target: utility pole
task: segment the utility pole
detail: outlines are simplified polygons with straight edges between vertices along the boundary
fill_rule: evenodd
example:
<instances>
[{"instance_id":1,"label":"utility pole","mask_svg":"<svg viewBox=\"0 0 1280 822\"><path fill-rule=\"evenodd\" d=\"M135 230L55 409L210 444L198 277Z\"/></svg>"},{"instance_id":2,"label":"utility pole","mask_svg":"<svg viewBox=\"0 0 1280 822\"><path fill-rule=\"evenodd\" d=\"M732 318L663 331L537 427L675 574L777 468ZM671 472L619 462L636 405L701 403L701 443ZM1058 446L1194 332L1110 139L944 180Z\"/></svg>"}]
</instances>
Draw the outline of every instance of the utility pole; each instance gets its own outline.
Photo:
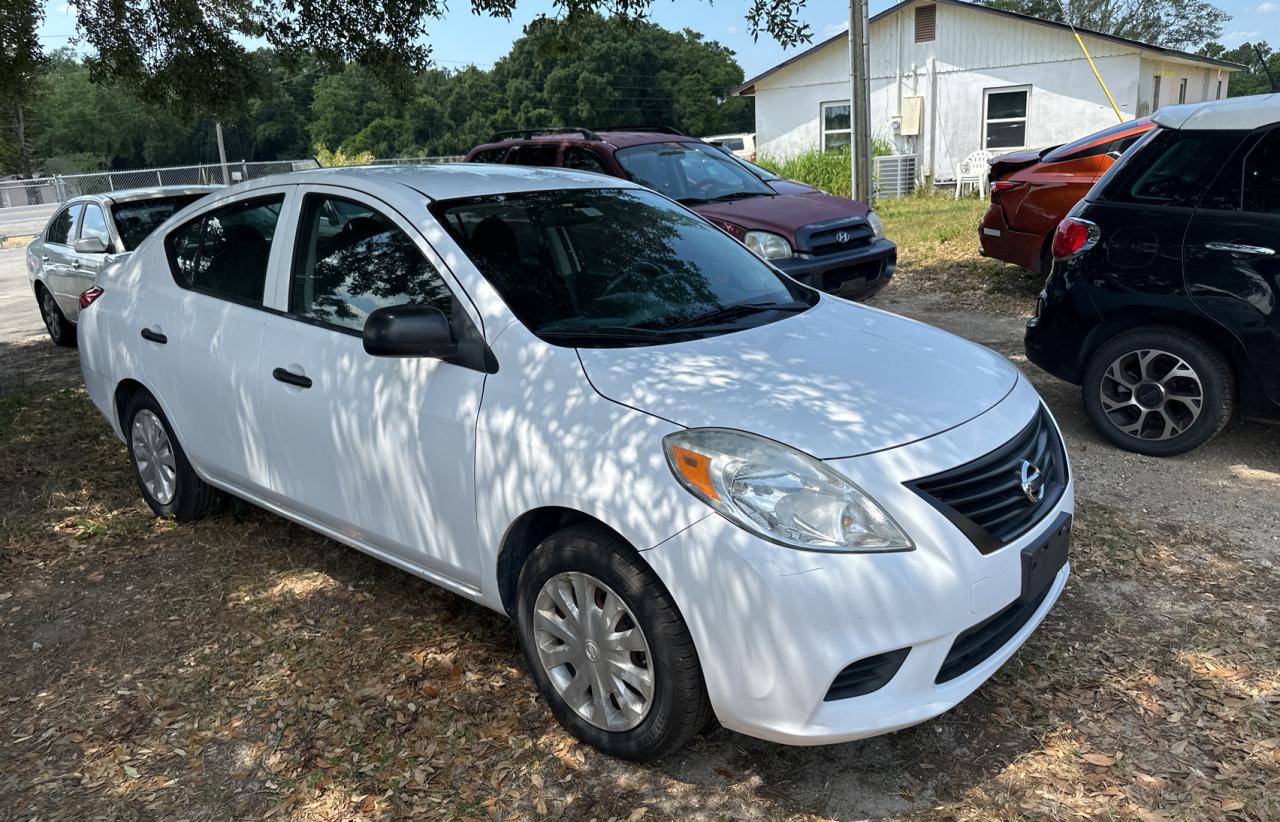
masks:
<instances>
[{"instance_id":1,"label":"utility pole","mask_svg":"<svg viewBox=\"0 0 1280 822\"><path fill-rule=\"evenodd\" d=\"M224 185L229 185L229 175L223 137L222 127L220 121L216 121L215 126L219 156Z\"/></svg>"},{"instance_id":2,"label":"utility pole","mask_svg":"<svg viewBox=\"0 0 1280 822\"><path fill-rule=\"evenodd\" d=\"M872 191L871 153L872 148L869 119L869 19L868 0L849 0L849 40L852 197L863 202L870 202Z\"/></svg>"}]
</instances>

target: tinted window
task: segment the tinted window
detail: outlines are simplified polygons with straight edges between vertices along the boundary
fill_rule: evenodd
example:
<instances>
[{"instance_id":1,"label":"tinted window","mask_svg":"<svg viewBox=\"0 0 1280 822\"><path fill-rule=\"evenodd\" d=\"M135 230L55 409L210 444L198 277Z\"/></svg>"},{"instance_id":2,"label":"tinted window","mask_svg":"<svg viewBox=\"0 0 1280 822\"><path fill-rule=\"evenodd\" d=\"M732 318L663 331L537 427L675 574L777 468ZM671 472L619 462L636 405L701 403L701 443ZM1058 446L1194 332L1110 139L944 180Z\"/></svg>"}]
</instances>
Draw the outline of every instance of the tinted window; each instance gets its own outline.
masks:
<instances>
[{"instance_id":1,"label":"tinted window","mask_svg":"<svg viewBox=\"0 0 1280 822\"><path fill-rule=\"evenodd\" d=\"M47 242L65 245L73 244L76 234L79 215L82 208L79 204L64 210L51 222L46 233Z\"/></svg>"},{"instance_id":2,"label":"tinted window","mask_svg":"<svg viewBox=\"0 0 1280 822\"><path fill-rule=\"evenodd\" d=\"M756 176L719 149L703 143L687 142L669 142L635 146L618 150L614 156L636 182L685 203L697 203L717 199L730 199L741 196L770 195L774 193Z\"/></svg>"},{"instance_id":3,"label":"tinted window","mask_svg":"<svg viewBox=\"0 0 1280 822\"><path fill-rule=\"evenodd\" d=\"M556 165L559 148L559 144L549 144L547 145L523 145L516 147L513 162L520 165L549 167Z\"/></svg>"},{"instance_id":4,"label":"tinted window","mask_svg":"<svg viewBox=\"0 0 1280 822\"><path fill-rule=\"evenodd\" d=\"M205 195L195 194L113 204L112 211L114 220L125 250L134 250L148 236L173 214Z\"/></svg>"},{"instance_id":5,"label":"tinted window","mask_svg":"<svg viewBox=\"0 0 1280 822\"><path fill-rule=\"evenodd\" d=\"M648 191L616 189L532 192L434 203L430 208L526 327L549 341L594 346L667 342L693 334L724 333L739 324L756 324L785 316L775 310L722 321L711 331L673 328L715 310L747 302L773 304L812 300L811 293L780 276L746 248L695 215Z\"/></svg>"},{"instance_id":6,"label":"tinted window","mask_svg":"<svg viewBox=\"0 0 1280 822\"><path fill-rule=\"evenodd\" d=\"M1014 148L1026 145L1027 113L1029 91L1025 89L1003 91L988 91L986 95L985 137L984 146L988 149Z\"/></svg>"},{"instance_id":7,"label":"tinted window","mask_svg":"<svg viewBox=\"0 0 1280 822\"><path fill-rule=\"evenodd\" d=\"M218 296L258 305L262 304L271 245L283 201L283 194L231 204L215 210L185 224L170 234L168 239L174 276L179 285L203 291Z\"/></svg>"},{"instance_id":8,"label":"tinted window","mask_svg":"<svg viewBox=\"0 0 1280 822\"><path fill-rule=\"evenodd\" d=\"M470 162L489 163L502 163L510 147L504 146L502 147L486 149L478 151L470 158Z\"/></svg>"},{"instance_id":9,"label":"tinted window","mask_svg":"<svg viewBox=\"0 0 1280 822\"><path fill-rule=\"evenodd\" d=\"M85 206L82 218L82 225L80 231L80 238L87 238L96 237L109 247L111 242L104 215L100 207L94 204L90 204Z\"/></svg>"},{"instance_id":10,"label":"tinted window","mask_svg":"<svg viewBox=\"0 0 1280 822\"><path fill-rule=\"evenodd\" d=\"M367 316L378 308L412 303L434 306L451 315L454 297L441 276L419 250L411 238L386 217L362 203L321 195L308 195L304 203L290 286L289 309L292 313L358 331L363 329Z\"/></svg>"},{"instance_id":11,"label":"tinted window","mask_svg":"<svg viewBox=\"0 0 1280 822\"><path fill-rule=\"evenodd\" d=\"M1238 132L1161 130L1135 154L1131 154L1107 186L1104 197L1110 201L1167 206L1194 207L1225 163L1242 136Z\"/></svg>"},{"instance_id":12,"label":"tinted window","mask_svg":"<svg viewBox=\"0 0 1280 822\"><path fill-rule=\"evenodd\" d=\"M565 149L563 164L565 168L608 174L608 172L594 152L575 146L570 146Z\"/></svg>"},{"instance_id":13,"label":"tinted window","mask_svg":"<svg viewBox=\"0 0 1280 822\"><path fill-rule=\"evenodd\" d=\"M1044 155L1043 160L1047 162L1057 162L1082 158L1117 151L1121 153L1133 144L1146 130L1133 134L1126 134L1135 129L1135 122L1126 122L1108 128L1057 148Z\"/></svg>"},{"instance_id":14,"label":"tinted window","mask_svg":"<svg viewBox=\"0 0 1280 822\"><path fill-rule=\"evenodd\" d=\"M1260 213L1280 214L1280 130L1273 130L1262 138L1245 159L1243 179L1243 207L1245 211Z\"/></svg>"}]
</instances>

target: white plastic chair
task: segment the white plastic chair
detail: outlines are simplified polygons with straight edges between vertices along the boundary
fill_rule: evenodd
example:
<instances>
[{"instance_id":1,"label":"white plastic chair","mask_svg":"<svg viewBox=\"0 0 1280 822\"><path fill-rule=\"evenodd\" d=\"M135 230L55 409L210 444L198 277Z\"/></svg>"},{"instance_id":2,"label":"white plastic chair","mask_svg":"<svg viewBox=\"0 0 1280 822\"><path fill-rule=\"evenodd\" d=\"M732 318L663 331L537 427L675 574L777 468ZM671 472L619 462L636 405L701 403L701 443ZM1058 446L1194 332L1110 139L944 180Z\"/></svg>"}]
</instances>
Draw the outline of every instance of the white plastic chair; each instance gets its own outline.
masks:
<instances>
[{"instance_id":1,"label":"white plastic chair","mask_svg":"<svg viewBox=\"0 0 1280 822\"><path fill-rule=\"evenodd\" d=\"M956 180L955 199L959 199L967 187L971 187L978 192L980 197L985 197L990 169L990 162L993 156L992 152L985 150L979 150L971 153L956 167Z\"/></svg>"}]
</instances>

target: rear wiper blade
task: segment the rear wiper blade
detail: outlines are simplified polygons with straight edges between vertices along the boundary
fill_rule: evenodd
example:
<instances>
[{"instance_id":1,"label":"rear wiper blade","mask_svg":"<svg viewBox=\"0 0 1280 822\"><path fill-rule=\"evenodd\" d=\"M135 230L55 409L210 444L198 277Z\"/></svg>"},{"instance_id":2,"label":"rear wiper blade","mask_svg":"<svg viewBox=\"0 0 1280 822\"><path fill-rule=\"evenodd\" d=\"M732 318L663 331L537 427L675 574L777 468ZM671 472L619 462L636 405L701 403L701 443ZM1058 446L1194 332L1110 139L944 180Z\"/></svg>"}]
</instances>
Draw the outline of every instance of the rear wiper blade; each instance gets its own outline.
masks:
<instances>
[{"instance_id":1,"label":"rear wiper blade","mask_svg":"<svg viewBox=\"0 0 1280 822\"><path fill-rule=\"evenodd\" d=\"M770 311L804 311L811 307L808 303L799 301L785 302L768 302L759 301L732 304L665 326L666 329L686 329L698 326L707 325L745 315Z\"/></svg>"}]
</instances>

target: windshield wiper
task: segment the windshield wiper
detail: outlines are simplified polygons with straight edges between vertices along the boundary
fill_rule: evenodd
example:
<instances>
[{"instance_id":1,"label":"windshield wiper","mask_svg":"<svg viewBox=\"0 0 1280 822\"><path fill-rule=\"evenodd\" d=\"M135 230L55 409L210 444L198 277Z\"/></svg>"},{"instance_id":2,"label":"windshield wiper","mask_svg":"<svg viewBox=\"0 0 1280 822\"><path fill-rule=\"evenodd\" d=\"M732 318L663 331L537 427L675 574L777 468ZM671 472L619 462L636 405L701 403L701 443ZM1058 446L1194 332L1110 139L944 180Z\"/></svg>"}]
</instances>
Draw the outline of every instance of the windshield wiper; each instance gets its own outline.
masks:
<instances>
[{"instance_id":1,"label":"windshield wiper","mask_svg":"<svg viewBox=\"0 0 1280 822\"><path fill-rule=\"evenodd\" d=\"M812 306L802 301L778 302L752 301L732 304L665 326L664 329L687 329L716 323L751 314L772 311L780 311L797 312L806 310Z\"/></svg>"},{"instance_id":2,"label":"windshield wiper","mask_svg":"<svg viewBox=\"0 0 1280 822\"><path fill-rule=\"evenodd\" d=\"M778 196L774 191L764 192L742 191L729 194L721 195L710 199L709 202L717 202L754 197L760 197L765 196L769 197Z\"/></svg>"},{"instance_id":3,"label":"windshield wiper","mask_svg":"<svg viewBox=\"0 0 1280 822\"><path fill-rule=\"evenodd\" d=\"M563 329L541 330L536 332L538 336L550 339L614 339L622 341L632 341L645 342L666 341L668 336L664 330L643 328L634 326L608 326L585 327L580 329Z\"/></svg>"}]
</instances>

